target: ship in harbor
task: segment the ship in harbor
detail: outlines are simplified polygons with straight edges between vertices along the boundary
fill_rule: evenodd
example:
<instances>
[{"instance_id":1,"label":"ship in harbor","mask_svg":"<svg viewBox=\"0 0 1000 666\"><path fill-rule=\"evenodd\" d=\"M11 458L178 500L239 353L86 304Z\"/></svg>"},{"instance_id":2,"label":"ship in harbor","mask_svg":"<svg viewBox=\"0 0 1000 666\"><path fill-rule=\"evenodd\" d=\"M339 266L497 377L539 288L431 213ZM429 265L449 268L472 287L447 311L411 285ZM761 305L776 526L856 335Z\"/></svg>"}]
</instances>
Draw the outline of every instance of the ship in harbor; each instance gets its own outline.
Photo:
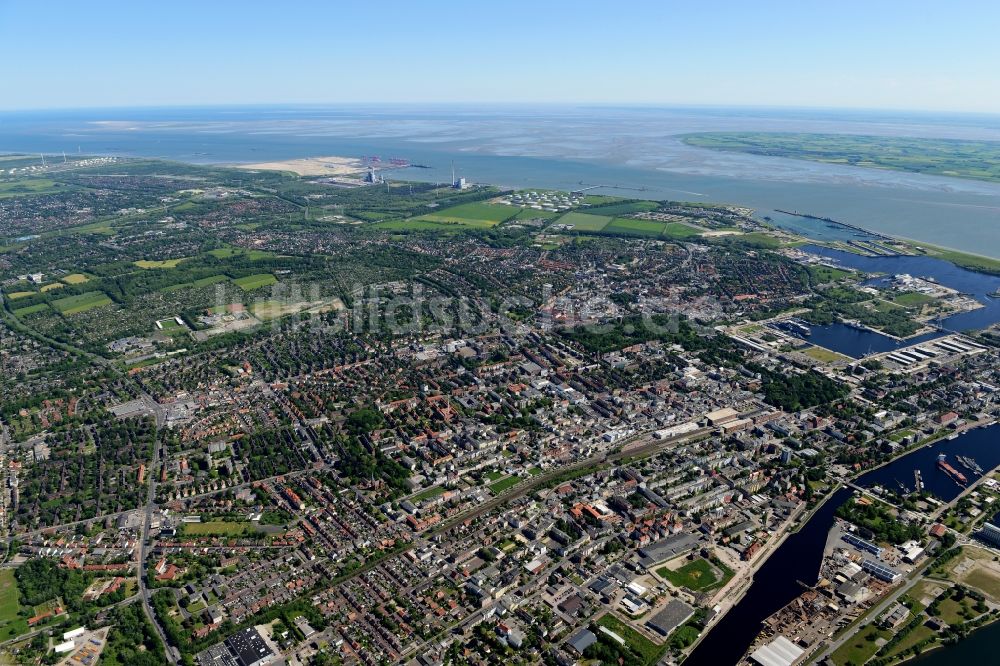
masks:
<instances>
[{"instance_id":1,"label":"ship in harbor","mask_svg":"<svg viewBox=\"0 0 1000 666\"><path fill-rule=\"evenodd\" d=\"M789 319L776 324L778 327L785 331L801 337L810 337L812 332L809 326L797 319Z\"/></svg>"},{"instance_id":2,"label":"ship in harbor","mask_svg":"<svg viewBox=\"0 0 1000 666\"><path fill-rule=\"evenodd\" d=\"M958 471L945 460L946 457L944 453L938 455L938 460L937 464L939 469L940 469L957 483L962 486L967 485L968 481L964 474Z\"/></svg>"},{"instance_id":3,"label":"ship in harbor","mask_svg":"<svg viewBox=\"0 0 1000 666\"><path fill-rule=\"evenodd\" d=\"M973 474L981 475L983 474L983 470L973 458L956 454L955 458L958 463Z\"/></svg>"},{"instance_id":4,"label":"ship in harbor","mask_svg":"<svg viewBox=\"0 0 1000 666\"><path fill-rule=\"evenodd\" d=\"M921 470L915 468L914 472L914 476L915 488L914 492L919 493L923 491L924 487Z\"/></svg>"}]
</instances>

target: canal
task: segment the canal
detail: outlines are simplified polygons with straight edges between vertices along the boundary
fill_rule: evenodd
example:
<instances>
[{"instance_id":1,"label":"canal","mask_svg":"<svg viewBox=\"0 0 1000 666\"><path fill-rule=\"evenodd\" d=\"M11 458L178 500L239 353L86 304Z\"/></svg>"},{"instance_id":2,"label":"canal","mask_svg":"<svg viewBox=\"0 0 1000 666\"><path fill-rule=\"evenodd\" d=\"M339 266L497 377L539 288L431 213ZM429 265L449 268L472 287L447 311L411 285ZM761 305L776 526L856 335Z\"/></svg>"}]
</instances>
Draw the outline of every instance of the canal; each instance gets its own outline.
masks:
<instances>
[{"instance_id":1,"label":"canal","mask_svg":"<svg viewBox=\"0 0 1000 666\"><path fill-rule=\"evenodd\" d=\"M816 582L828 531L834 522L835 510L853 494L849 489L840 489L799 530L787 539L759 570L744 598L714 627L685 662L685 666L720 666L738 663L752 643L765 619L790 602L803 591L798 581L809 584ZM895 487L897 481L912 488L913 469L921 469L926 489L946 501L953 499L963 490L936 467L937 455L943 452L954 465L956 455L971 456L987 471L1000 464L1000 424L968 432L952 440L945 440L917 450L859 478L857 484L865 487L882 486Z\"/></svg>"}]
</instances>

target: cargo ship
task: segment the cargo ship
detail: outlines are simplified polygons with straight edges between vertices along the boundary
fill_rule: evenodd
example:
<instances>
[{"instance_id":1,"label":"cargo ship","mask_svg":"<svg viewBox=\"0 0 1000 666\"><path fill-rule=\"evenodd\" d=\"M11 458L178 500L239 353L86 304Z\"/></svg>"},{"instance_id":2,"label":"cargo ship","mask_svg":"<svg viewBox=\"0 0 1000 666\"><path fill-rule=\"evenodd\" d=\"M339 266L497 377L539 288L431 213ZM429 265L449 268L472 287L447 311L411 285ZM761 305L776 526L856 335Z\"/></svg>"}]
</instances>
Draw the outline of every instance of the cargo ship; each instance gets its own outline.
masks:
<instances>
[{"instance_id":1,"label":"cargo ship","mask_svg":"<svg viewBox=\"0 0 1000 666\"><path fill-rule=\"evenodd\" d=\"M917 493L921 493L924 488L921 471L918 469L914 469L915 491Z\"/></svg>"},{"instance_id":2,"label":"cargo ship","mask_svg":"<svg viewBox=\"0 0 1000 666\"><path fill-rule=\"evenodd\" d=\"M938 457L938 467L957 483L963 486L967 485L968 482L965 476L945 461L945 454L941 453Z\"/></svg>"}]
</instances>

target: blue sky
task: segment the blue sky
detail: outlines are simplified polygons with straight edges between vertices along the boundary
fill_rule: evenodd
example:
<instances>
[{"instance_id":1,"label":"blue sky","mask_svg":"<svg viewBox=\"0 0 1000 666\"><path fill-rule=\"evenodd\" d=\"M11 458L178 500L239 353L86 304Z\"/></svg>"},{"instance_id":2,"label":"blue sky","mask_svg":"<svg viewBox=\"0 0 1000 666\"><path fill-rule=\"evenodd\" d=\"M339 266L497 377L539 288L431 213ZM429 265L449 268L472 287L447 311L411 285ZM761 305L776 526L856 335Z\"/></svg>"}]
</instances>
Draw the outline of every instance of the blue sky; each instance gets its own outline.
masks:
<instances>
[{"instance_id":1,"label":"blue sky","mask_svg":"<svg viewBox=\"0 0 1000 666\"><path fill-rule=\"evenodd\" d=\"M1000 112L1000 2L877 0L716 1L704 0L529 2L350 0L342 2L268 2L215 0L151 2L0 0L0 109L271 103L539 103L688 104L879 108Z\"/></svg>"}]
</instances>

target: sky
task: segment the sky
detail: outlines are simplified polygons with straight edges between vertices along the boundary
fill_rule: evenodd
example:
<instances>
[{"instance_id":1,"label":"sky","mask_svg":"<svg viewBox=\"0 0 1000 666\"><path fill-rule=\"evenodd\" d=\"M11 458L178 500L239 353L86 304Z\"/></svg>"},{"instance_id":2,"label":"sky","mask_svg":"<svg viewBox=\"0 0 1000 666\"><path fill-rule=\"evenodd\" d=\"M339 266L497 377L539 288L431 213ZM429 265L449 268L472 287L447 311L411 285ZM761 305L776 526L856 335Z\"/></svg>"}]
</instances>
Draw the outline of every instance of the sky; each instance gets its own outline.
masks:
<instances>
[{"instance_id":1,"label":"sky","mask_svg":"<svg viewBox=\"0 0 1000 666\"><path fill-rule=\"evenodd\" d=\"M269 2L217 0L123 1L0 0L0 110L243 104L469 103L706 105L865 108L1000 113L1000 2L963 0L722 1L718 0L546 1L375 0Z\"/></svg>"}]
</instances>

